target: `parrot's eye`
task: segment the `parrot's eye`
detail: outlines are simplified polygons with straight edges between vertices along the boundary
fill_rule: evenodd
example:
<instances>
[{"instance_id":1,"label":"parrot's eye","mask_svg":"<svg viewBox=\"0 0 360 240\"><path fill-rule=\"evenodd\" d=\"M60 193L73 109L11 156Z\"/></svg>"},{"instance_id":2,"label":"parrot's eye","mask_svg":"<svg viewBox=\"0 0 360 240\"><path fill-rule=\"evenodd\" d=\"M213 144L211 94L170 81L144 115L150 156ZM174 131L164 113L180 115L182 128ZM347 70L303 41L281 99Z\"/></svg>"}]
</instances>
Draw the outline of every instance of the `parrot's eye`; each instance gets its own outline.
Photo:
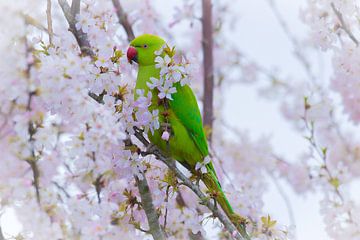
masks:
<instances>
[{"instance_id":1,"label":"parrot's eye","mask_svg":"<svg viewBox=\"0 0 360 240\"><path fill-rule=\"evenodd\" d=\"M145 44L144 43L143 48L148 48L148 46L149 45Z\"/></svg>"}]
</instances>

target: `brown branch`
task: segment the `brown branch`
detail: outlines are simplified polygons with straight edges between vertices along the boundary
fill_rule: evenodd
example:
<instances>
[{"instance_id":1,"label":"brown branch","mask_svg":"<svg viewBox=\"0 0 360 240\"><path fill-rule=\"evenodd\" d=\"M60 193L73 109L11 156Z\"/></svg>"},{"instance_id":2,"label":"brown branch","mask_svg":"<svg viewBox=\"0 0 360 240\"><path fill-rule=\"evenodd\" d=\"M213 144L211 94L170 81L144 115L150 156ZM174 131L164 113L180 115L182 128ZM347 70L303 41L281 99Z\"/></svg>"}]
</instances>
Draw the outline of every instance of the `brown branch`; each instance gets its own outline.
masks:
<instances>
[{"instance_id":1,"label":"brown branch","mask_svg":"<svg viewBox=\"0 0 360 240\"><path fill-rule=\"evenodd\" d=\"M39 205L41 204L40 191L40 186L39 182L40 174L39 169L37 164L37 160L36 160L33 155L33 159L27 160L25 161L30 165L33 175L33 184L35 189L36 197L37 201ZM33 154L34 156L34 153Z\"/></svg>"},{"instance_id":2,"label":"brown branch","mask_svg":"<svg viewBox=\"0 0 360 240\"><path fill-rule=\"evenodd\" d=\"M128 41L131 42L135 37L132 27L128 20L127 15L124 11L119 1L120 0L112 0L112 2L116 11L116 13L118 17L120 25L122 25L127 35Z\"/></svg>"},{"instance_id":3,"label":"brown branch","mask_svg":"<svg viewBox=\"0 0 360 240\"><path fill-rule=\"evenodd\" d=\"M203 66L204 82L204 86L203 90L204 92L203 105L204 103L203 117L204 125L209 131L208 139L211 140L211 131L213 123L214 118L213 109L213 101L214 81L213 58L213 40L212 17L212 5L211 0L202 0L202 35L203 57Z\"/></svg>"},{"instance_id":4,"label":"brown branch","mask_svg":"<svg viewBox=\"0 0 360 240\"><path fill-rule=\"evenodd\" d=\"M80 13L80 0L73 0L71 6L71 13L75 18L76 16L76 15Z\"/></svg>"},{"instance_id":5,"label":"brown branch","mask_svg":"<svg viewBox=\"0 0 360 240\"><path fill-rule=\"evenodd\" d=\"M24 19L26 24L29 25L30 25L42 31L47 32L48 32L48 29L45 27L38 21L29 15L27 14L21 13L21 15Z\"/></svg>"},{"instance_id":6,"label":"brown branch","mask_svg":"<svg viewBox=\"0 0 360 240\"><path fill-rule=\"evenodd\" d=\"M101 173L95 180L93 184L95 188L96 193L98 202L98 204L101 204L101 192L103 187L103 183L102 179L103 175Z\"/></svg>"},{"instance_id":7,"label":"brown branch","mask_svg":"<svg viewBox=\"0 0 360 240\"><path fill-rule=\"evenodd\" d=\"M66 0L58 0L59 5L60 5L69 25L69 31L71 31L75 37L78 44L83 55L92 57L95 56L95 55L91 48L90 43L87 37L87 34L82 31L81 29L77 30L75 24L76 26L76 15L78 15L80 11L80 8L77 8L77 6L75 2L79 1L79 5L80 4L80 0L74 0L73 3L73 8L70 7Z\"/></svg>"},{"instance_id":8,"label":"brown branch","mask_svg":"<svg viewBox=\"0 0 360 240\"><path fill-rule=\"evenodd\" d=\"M37 202L40 206L41 204L40 191L40 187L39 180L40 174L39 169L37 163L37 157L35 153L34 144L35 140L33 136L34 136L37 130L37 126L36 125L33 121L29 120L28 125L28 129L27 129L29 136L28 142L30 146L31 150L31 156L25 160L30 166L33 176L33 185L35 189L36 196ZM36 91L31 91L29 90L28 94L28 98L26 106L26 111L31 113L32 109L32 101L34 96L36 96ZM25 73L25 77L30 81L31 75L31 68L33 67L33 63L29 62L26 69ZM31 47L28 44L27 38L25 37L24 36L24 40L26 51L26 56L27 58L31 55L32 51Z\"/></svg>"},{"instance_id":9,"label":"brown branch","mask_svg":"<svg viewBox=\"0 0 360 240\"><path fill-rule=\"evenodd\" d=\"M101 104L104 104L105 103L103 99L103 98L106 94L107 93L105 90L100 94L98 95L90 91L89 90L88 95L92 98L97 102Z\"/></svg>"},{"instance_id":10,"label":"brown branch","mask_svg":"<svg viewBox=\"0 0 360 240\"><path fill-rule=\"evenodd\" d=\"M47 0L47 7L46 11L47 19L47 24L48 28L47 28L49 39L49 44L52 45L53 43L53 34L54 36L53 31L52 23L51 8L51 0Z\"/></svg>"},{"instance_id":11,"label":"brown branch","mask_svg":"<svg viewBox=\"0 0 360 240\"><path fill-rule=\"evenodd\" d=\"M51 182L57 187L55 188L57 188L63 192L67 198L70 198L71 196L65 188L66 187L61 186L58 182L54 181Z\"/></svg>"},{"instance_id":12,"label":"brown branch","mask_svg":"<svg viewBox=\"0 0 360 240\"><path fill-rule=\"evenodd\" d=\"M154 240L161 240L165 239L165 236L163 231L161 228L159 221L159 216L154 207L150 189L146 179L146 177L144 173L142 173L143 180L142 178L141 180L136 176L135 175L135 179L140 193L142 206L144 210L147 217L150 230L149 231L152 236L153 236Z\"/></svg>"},{"instance_id":13,"label":"brown branch","mask_svg":"<svg viewBox=\"0 0 360 240\"><path fill-rule=\"evenodd\" d=\"M90 43L87 37L87 34L83 33L81 29L80 30L76 30L76 20L75 16L80 13L80 9L77 8L77 4L74 3L78 1L79 0L74 0L73 5L72 3L72 7L70 7L66 0L58 0L58 2L61 7L65 17L68 23L70 28L69 29L73 34L76 39L79 46L83 55L86 56L94 57L96 55L95 54L91 48ZM103 91L102 93L98 95L92 92L89 92L88 95L92 98L99 103L103 104L104 103L103 98L107 91ZM80 4L80 0L79 3L77 3Z\"/></svg>"},{"instance_id":14,"label":"brown branch","mask_svg":"<svg viewBox=\"0 0 360 240\"><path fill-rule=\"evenodd\" d=\"M0 227L0 240L5 240L5 238L3 234L1 226Z\"/></svg>"},{"instance_id":15,"label":"brown branch","mask_svg":"<svg viewBox=\"0 0 360 240\"><path fill-rule=\"evenodd\" d=\"M152 145L151 151L147 153L155 155L157 159L164 163L168 168L172 170L175 174L182 182L182 184L186 186L196 194L201 201L203 205L207 206L208 209L212 211L213 215L218 218L223 225L226 230L236 239L250 239L250 238L245 229L244 226L237 224L233 224L216 206L209 197L204 194L197 185L192 182L177 168L174 160L170 158L165 157L160 150L156 147ZM148 147L150 143L148 142L139 129L135 128L135 132L134 134L137 139L146 147Z\"/></svg>"},{"instance_id":16,"label":"brown branch","mask_svg":"<svg viewBox=\"0 0 360 240\"><path fill-rule=\"evenodd\" d=\"M359 44L358 40L356 38L350 30L344 20L342 14L339 10L337 10L333 2L332 1L331 6L339 21L340 21L341 27L347 34L351 40L355 43L356 46L360 45Z\"/></svg>"}]
</instances>

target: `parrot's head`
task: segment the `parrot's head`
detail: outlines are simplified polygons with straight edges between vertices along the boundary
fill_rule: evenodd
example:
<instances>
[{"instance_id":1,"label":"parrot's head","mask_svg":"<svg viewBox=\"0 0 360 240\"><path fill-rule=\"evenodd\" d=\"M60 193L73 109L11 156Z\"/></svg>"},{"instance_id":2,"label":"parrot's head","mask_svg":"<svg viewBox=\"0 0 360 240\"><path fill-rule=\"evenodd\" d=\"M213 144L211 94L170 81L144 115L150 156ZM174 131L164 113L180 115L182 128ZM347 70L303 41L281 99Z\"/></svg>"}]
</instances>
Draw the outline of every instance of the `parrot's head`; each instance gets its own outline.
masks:
<instances>
[{"instance_id":1,"label":"parrot's head","mask_svg":"<svg viewBox=\"0 0 360 240\"><path fill-rule=\"evenodd\" d=\"M135 62L140 66L154 65L155 63L155 51L159 50L165 43L165 41L161 38L155 35L148 34L144 34L140 36L139 36L130 42L130 45L127 51L127 56L128 60L130 63Z\"/></svg>"}]
</instances>

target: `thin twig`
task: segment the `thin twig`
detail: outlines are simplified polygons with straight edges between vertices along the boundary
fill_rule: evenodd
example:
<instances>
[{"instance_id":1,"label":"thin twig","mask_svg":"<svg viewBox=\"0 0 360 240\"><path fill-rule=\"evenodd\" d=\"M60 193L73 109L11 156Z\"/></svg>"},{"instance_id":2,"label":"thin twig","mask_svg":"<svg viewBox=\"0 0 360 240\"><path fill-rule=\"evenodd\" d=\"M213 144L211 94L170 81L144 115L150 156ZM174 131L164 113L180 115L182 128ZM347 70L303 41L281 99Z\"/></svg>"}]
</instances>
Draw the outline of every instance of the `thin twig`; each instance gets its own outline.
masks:
<instances>
[{"instance_id":1,"label":"thin twig","mask_svg":"<svg viewBox=\"0 0 360 240\"><path fill-rule=\"evenodd\" d=\"M45 27L38 21L29 15L27 14L21 13L21 15L24 19L26 24L29 25L30 25L42 31L47 32L48 32L48 29Z\"/></svg>"},{"instance_id":2,"label":"thin twig","mask_svg":"<svg viewBox=\"0 0 360 240\"><path fill-rule=\"evenodd\" d=\"M280 25L283 31L288 38L292 44L294 48L294 54L295 56L299 61L303 67L306 73L311 80L315 82L316 78L311 69L311 64L308 60L304 54L304 52L300 45L298 41L289 28L286 22L281 14L278 9L275 3L275 0L268 0L268 2L270 6L272 11Z\"/></svg>"},{"instance_id":3,"label":"thin twig","mask_svg":"<svg viewBox=\"0 0 360 240\"><path fill-rule=\"evenodd\" d=\"M202 36L203 58L203 72L204 76L203 89L204 98L203 99L204 108L203 115L204 126L208 129L208 138L210 142L212 134L211 134L214 117L213 110L213 101L214 81L213 58L213 39L212 16L212 5L211 0L202 0Z\"/></svg>"},{"instance_id":4,"label":"thin twig","mask_svg":"<svg viewBox=\"0 0 360 240\"><path fill-rule=\"evenodd\" d=\"M56 181L52 181L52 182L56 187L57 188L63 192L67 198L70 198L71 197L69 193L68 193L66 189L57 182Z\"/></svg>"},{"instance_id":5,"label":"thin twig","mask_svg":"<svg viewBox=\"0 0 360 240\"><path fill-rule=\"evenodd\" d=\"M120 0L112 0L112 2L116 11L116 13L118 17L120 25L122 25L127 35L128 41L131 42L135 37L132 27L128 20L127 15L124 11L119 1Z\"/></svg>"},{"instance_id":6,"label":"thin twig","mask_svg":"<svg viewBox=\"0 0 360 240\"><path fill-rule=\"evenodd\" d=\"M144 173L142 173L142 178L144 178L140 180L136 175L135 178L138 187L141 198L141 204L144 210L147 217L150 230L150 234L153 236L154 240L161 240L165 239L165 237L164 233L161 228L161 226L159 222L159 218L158 213L157 213L153 204L153 200L151 194L148 183L147 182L146 177Z\"/></svg>"},{"instance_id":7,"label":"thin twig","mask_svg":"<svg viewBox=\"0 0 360 240\"><path fill-rule=\"evenodd\" d=\"M1 139L6 136L9 131L9 130L3 132L4 129L6 129L6 127L15 108L15 103L14 99L11 103L11 106L8 112L8 113L1 114L4 118L2 124L0 126L0 139Z\"/></svg>"},{"instance_id":8,"label":"thin twig","mask_svg":"<svg viewBox=\"0 0 360 240\"><path fill-rule=\"evenodd\" d=\"M47 7L46 11L47 19L47 28L49 39L49 44L52 45L53 43L53 34L54 36L53 31L52 23L51 8L51 0L47 0Z\"/></svg>"},{"instance_id":9,"label":"thin twig","mask_svg":"<svg viewBox=\"0 0 360 240\"><path fill-rule=\"evenodd\" d=\"M290 201L287 195L284 190L281 186L277 179L275 177L271 172L268 172L269 175L278 191L280 195L283 199L287 208L289 217L290 223L292 226L296 226L295 218L294 215L292 206ZM296 236L296 234L293 235Z\"/></svg>"},{"instance_id":10,"label":"thin twig","mask_svg":"<svg viewBox=\"0 0 360 240\"><path fill-rule=\"evenodd\" d=\"M350 30L346 23L345 22L343 18L343 17L342 13L338 10L336 8L333 2L332 1L331 6L332 8L337 17L340 22L341 26L340 27L346 32L349 37L355 44L357 47L359 44L359 42Z\"/></svg>"},{"instance_id":11,"label":"thin twig","mask_svg":"<svg viewBox=\"0 0 360 240\"><path fill-rule=\"evenodd\" d=\"M345 198L344 197L339 190L338 186L335 185L330 182L334 180L335 179L337 179L330 170L327 163L327 147L323 148L319 146L315 137L315 129L314 122L309 123L308 118L308 110L311 106L308 103L306 98L305 97L305 102L304 115L302 118L304 122L306 131L308 131L308 132L310 136L306 138L310 144L312 148L321 160L322 162L322 166L321 166L325 171L327 175L327 180L330 185L333 189L336 196L338 197L342 204L346 203L345 202ZM346 213L348 214L350 223L351 222L353 222L352 215L351 211L349 209ZM316 156L313 154L315 159Z\"/></svg>"},{"instance_id":12,"label":"thin twig","mask_svg":"<svg viewBox=\"0 0 360 240\"><path fill-rule=\"evenodd\" d=\"M95 188L96 193L98 202L98 204L101 204L101 192L103 187L103 183L102 179L103 175L101 174L99 175L98 175L93 184Z\"/></svg>"}]
</instances>

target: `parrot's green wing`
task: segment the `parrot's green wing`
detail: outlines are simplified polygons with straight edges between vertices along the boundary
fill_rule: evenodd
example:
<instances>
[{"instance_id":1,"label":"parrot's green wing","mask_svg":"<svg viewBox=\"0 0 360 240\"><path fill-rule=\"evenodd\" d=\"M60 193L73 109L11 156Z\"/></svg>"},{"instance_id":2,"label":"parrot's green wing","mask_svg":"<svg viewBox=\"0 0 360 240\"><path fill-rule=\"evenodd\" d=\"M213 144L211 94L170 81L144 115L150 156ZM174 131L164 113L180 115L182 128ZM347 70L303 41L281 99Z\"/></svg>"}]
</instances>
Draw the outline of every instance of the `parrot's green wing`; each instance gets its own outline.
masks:
<instances>
[{"instance_id":1,"label":"parrot's green wing","mask_svg":"<svg viewBox=\"0 0 360 240\"><path fill-rule=\"evenodd\" d=\"M187 130L192 139L203 156L205 158L208 154L208 147L206 138L198 105L194 94L190 87L186 85L182 88L178 83L176 84L177 92L172 95L173 99L170 103L170 107ZM230 217L234 212L222 189L216 173L214 168L212 162L211 162L206 165L208 173L203 175L203 180L205 184L209 190L218 190L221 194L217 198L217 200L228 215ZM200 162L204 159L199 159Z\"/></svg>"},{"instance_id":2,"label":"parrot's green wing","mask_svg":"<svg viewBox=\"0 0 360 240\"><path fill-rule=\"evenodd\" d=\"M189 134L195 143L197 147L203 156L204 157L208 155L208 147L206 138L202 122L200 111L194 93L188 85L181 86L178 82L176 85L177 92L172 95L173 100L168 102L170 102L170 107L187 130Z\"/></svg>"}]
</instances>

